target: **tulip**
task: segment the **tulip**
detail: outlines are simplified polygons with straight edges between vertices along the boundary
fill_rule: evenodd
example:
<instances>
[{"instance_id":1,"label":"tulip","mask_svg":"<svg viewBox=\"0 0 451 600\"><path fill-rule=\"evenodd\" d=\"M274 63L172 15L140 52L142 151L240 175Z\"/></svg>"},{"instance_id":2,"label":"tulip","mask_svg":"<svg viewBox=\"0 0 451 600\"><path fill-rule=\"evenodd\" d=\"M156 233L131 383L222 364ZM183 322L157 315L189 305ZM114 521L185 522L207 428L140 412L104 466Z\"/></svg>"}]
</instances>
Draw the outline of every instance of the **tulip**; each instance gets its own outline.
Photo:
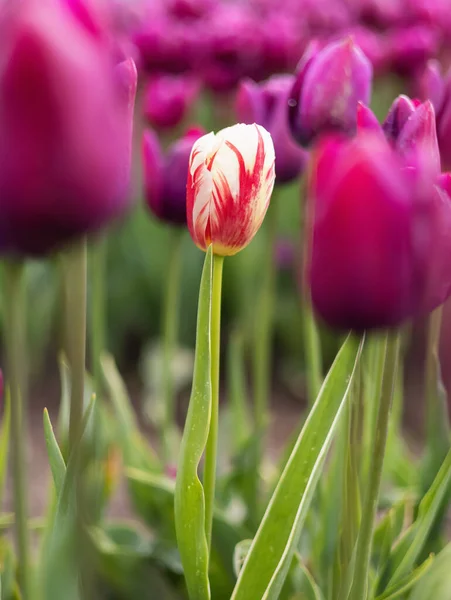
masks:
<instances>
[{"instance_id":1,"label":"tulip","mask_svg":"<svg viewBox=\"0 0 451 600\"><path fill-rule=\"evenodd\" d=\"M416 164L411 160L409 165L384 139L369 132L362 132L353 140L330 138L323 141L314 154L309 189L311 236L307 270L314 308L329 325L343 329L362 330L397 326L407 319L430 311L445 300L451 291L451 200L426 155L418 151Z\"/></svg>"},{"instance_id":2,"label":"tulip","mask_svg":"<svg viewBox=\"0 0 451 600\"><path fill-rule=\"evenodd\" d=\"M186 205L186 183L190 153L194 143L205 132L200 129L191 129L181 138L172 144L164 154L162 150L157 135L151 130L145 131L143 138L143 155L145 194L147 204L152 213L159 219L174 225L186 225L187 214Z\"/></svg>"},{"instance_id":3,"label":"tulip","mask_svg":"<svg viewBox=\"0 0 451 600\"><path fill-rule=\"evenodd\" d=\"M392 142L396 142L403 127L411 115L415 112L415 108L418 104L405 95L399 95L392 104L389 110L386 118L382 126L387 139Z\"/></svg>"},{"instance_id":4,"label":"tulip","mask_svg":"<svg viewBox=\"0 0 451 600\"><path fill-rule=\"evenodd\" d=\"M257 123L269 131L273 140L276 157L276 177L278 183L284 183L294 180L303 172L308 154L296 145L291 136L288 125L287 111L288 103L288 95L295 77L288 75L281 75L273 77L261 84L257 84L250 80L242 81L236 99L236 112L239 120L247 124Z\"/></svg>"},{"instance_id":5,"label":"tulip","mask_svg":"<svg viewBox=\"0 0 451 600\"><path fill-rule=\"evenodd\" d=\"M426 153L430 161L431 166L438 174L440 171L440 156L436 128L436 122L434 109L432 104L429 100L418 106L407 120L403 126L396 141L396 150L408 161L413 155L414 161L419 151Z\"/></svg>"},{"instance_id":6,"label":"tulip","mask_svg":"<svg viewBox=\"0 0 451 600\"><path fill-rule=\"evenodd\" d=\"M195 244L205 252L212 243L214 254L221 256L233 255L248 245L260 227L268 208L275 178L275 156L273 143L270 135L262 126L239 124L220 131L216 134L210 133L195 142L190 157L187 188L187 218L189 231Z\"/></svg>"},{"instance_id":7,"label":"tulip","mask_svg":"<svg viewBox=\"0 0 451 600\"><path fill-rule=\"evenodd\" d=\"M363 103L359 102L357 106L357 112L356 116L357 120L357 131L368 130L383 136L383 130L376 116L370 108Z\"/></svg>"},{"instance_id":8,"label":"tulip","mask_svg":"<svg viewBox=\"0 0 451 600\"><path fill-rule=\"evenodd\" d=\"M261 68L263 40L256 26L255 16L245 3L219 3L210 16L202 21L202 35L204 43L204 55L200 68L206 85L215 92L226 92L234 89L243 76L258 76Z\"/></svg>"},{"instance_id":9,"label":"tulip","mask_svg":"<svg viewBox=\"0 0 451 600\"><path fill-rule=\"evenodd\" d=\"M115 67L108 37L96 22L94 13L77 13L70 5L55 1L24 0L18 3L10 3L0 19L0 54L6 58L0 67L0 250L20 255L43 255L74 239L101 228L112 219L122 215L129 205L128 196L131 155L131 142L133 107L136 88L136 69L131 59Z\"/></svg>"},{"instance_id":10,"label":"tulip","mask_svg":"<svg viewBox=\"0 0 451 600\"><path fill-rule=\"evenodd\" d=\"M144 115L151 125L158 129L163 129L172 128L181 123L186 116L196 100L199 92L199 84L194 78L186 76L160 75L151 77L146 86L144 101Z\"/></svg>"},{"instance_id":11,"label":"tulip","mask_svg":"<svg viewBox=\"0 0 451 600\"><path fill-rule=\"evenodd\" d=\"M292 133L296 140L303 145L308 146L321 134L337 130L352 136L356 130L356 113L358 101L369 104L371 90L372 68L370 62L350 37L342 41L331 43L321 50L311 46L306 51L300 63L289 101L290 107L290 120Z\"/></svg>"},{"instance_id":12,"label":"tulip","mask_svg":"<svg viewBox=\"0 0 451 600\"><path fill-rule=\"evenodd\" d=\"M441 72L440 62L431 59L418 74L413 77L412 86L414 91L413 95L423 101L430 100L434 107L436 114L439 114L445 97L445 82Z\"/></svg>"},{"instance_id":13,"label":"tulip","mask_svg":"<svg viewBox=\"0 0 451 600\"><path fill-rule=\"evenodd\" d=\"M402 75L413 73L420 66L424 64L431 58L437 55L440 45L440 38L435 27L428 25L417 25L398 29L389 35L386 41L387 47L387 53L390 58L391 68Z\"/></svg>"}]
</instances>

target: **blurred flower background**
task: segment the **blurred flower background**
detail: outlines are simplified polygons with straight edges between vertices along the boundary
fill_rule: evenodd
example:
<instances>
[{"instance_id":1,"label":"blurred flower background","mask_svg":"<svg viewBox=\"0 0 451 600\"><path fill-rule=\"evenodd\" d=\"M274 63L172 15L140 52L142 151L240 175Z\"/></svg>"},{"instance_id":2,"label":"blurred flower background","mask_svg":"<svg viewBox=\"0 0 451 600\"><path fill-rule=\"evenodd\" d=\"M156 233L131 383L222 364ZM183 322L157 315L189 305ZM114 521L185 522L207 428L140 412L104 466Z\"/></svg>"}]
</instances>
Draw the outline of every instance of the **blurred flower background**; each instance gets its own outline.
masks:
<instances>
[{"instance_id":1,"label":"blurred flower background","mask_svg":"<svg viewBox=\"0 0 451 600\"><path fill-rule=\"evenodd\" d=\"M133 196L136 202L123 221L113 224L104 242L106 246L107 347L115 356L131 383L136 382L136 399L154 398L156 366L160 357L164 299L169 259L174 242L174 229L181 245L179 343L181 349L176 369L176 388L183 389L189 382L189 373L194 345L198 286L203 257L185 231L183 197L189 148L202 131L218 130L239 121L262 123L272 134L276 150L277 189L273 202L277 204L277 239L273 250L277 268L277 296L274 314L274 378L283 395L305 401L307 385L298 370L304 359L303 324L299 308L303 240L300 233L304 210L301 200L309 151L293 144L286 115L296 71L311 91L307 98L296 98L301 121L303 101L307 106L305 120L309 127L317 126L316 116L321 114L321 103L329 103L337 89L317 90L322 74L333 67L321 50L332 41L351 51L363 100L370 100L369 80L373 71L371 108L381 122L396 96L402 92L420 100L431 99L437 115L437 131L444 167L451 165L451 78L446 76L451 60L451 12L448 0L99 0L98 7L104 19L113 26L115 51L119 61L132 56L139 70L133 141ZM28 319L32 373L41 380L53 381L60 323L59 263L36 260L27 267ZM267 244L266 223L251 245L225 265L223 295L223 337L225 341L239 329L245 337L252 323L253 300L261 282L258 266ZM334 356L338 341L324 329L322 333L326 363ZM352 129L375 117L360 106L359 123L350 123ZM292 132L306 138L300 122L292 123ZM53 395L51 384L43 384L43 396ZM83 12L83 0L69 1ZM410 106L407 98L405 108L398 106L395 118ZM153 419L158 419L158 408L154 406Z\"/></svg>"}]
</instances>

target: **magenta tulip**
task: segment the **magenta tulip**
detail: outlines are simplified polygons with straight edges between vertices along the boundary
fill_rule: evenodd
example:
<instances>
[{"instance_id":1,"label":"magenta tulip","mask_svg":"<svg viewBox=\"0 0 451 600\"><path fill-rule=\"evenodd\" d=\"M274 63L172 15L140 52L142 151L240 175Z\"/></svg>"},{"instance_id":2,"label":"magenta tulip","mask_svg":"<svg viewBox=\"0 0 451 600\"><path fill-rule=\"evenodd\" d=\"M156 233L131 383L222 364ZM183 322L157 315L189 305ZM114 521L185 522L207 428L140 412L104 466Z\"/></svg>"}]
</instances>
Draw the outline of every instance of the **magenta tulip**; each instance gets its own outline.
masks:
<instances>
[{"instance_id":1,"label":"magenta tulip","mask_svg":"<svg viewBox=\"0 0 451 600\"><path fill-rule=\"evenodd\" d=\"M109 37L87 5L77 2L25 0L9 3L0 20L0 54L4 59L0 66L0 228L0 249L5 252L23 255L40 255L48 253L73 239L103 227L112 219L122 215L129 205L128 192L130 171L133 106L136 87L136 69L131 59L115 67Z\"/></svg>"},{"instance_id":2,"label":"magenta tulip","mask_svg":"<svg viewBox=\"0 0 451 600\"><path fill-rule=\"evenodd\" d=\"M293 136L301 145L308 146L321 134L338 131L351 135L356 132L356 115L358 101L368 104L370 99L372 76L372 65L351 37L344 40L329 44L321 50L310 46L301 60L295 82L289 99L290 109L290 123Z\"/></svg>"},{"instance_id":3,"label":"magenta tulip","mask_svg":"<svg viewBox=\"0 0 451 600\"><path fill-rule=\"evenodd\" d=\"M163 221L175 225L186 225L187 220L186 197L186 190L189 159L194 142L205 133L202 129L190 129L185 135L170 146L167 151L163 152L156 134L151 130L145 130L142 149L144 173L145 197L147 205L154 216Z\"/></svg>"},{"instance_id":4,"label":"magenta tulip","mask_svg":"<svg viewBox=\"0 0 451 600\"><path fill-rule=\"evenodd\" d=\"M294 142L289 131L287 111L288 105L288 96L294 81L294 77L289 75L275 76L259 85L251 80L243 80L239 88L236 100L236 112L238 120L247 124L256 123L263 126L272 135L276 157L276 180L279 185L297 179L304 170L308 154Z\"/></svg>"},{"instance_id":5,"label":"magenta tulip","mask_svg":"<svg viewBox=\"0 0 451 600\"><path fill-rule=\"evenodd\" d=\"M407 165L399 154L379 135L363 131L351 140L329 138L323 141L314 153L309 189L309 217L311 233L307 270L314 308L329 325L342 329L362 330L398 326L407 319L428 312L444 301L451 293L451 200L428 157L421 152L417 152L417 161Z\"/></svg>"},{"instance_id":6,"label":"magenta tulip","mask_svg":"<svg viewBox=\"0 0 451 600\"><path fill-rule=\"evenodd\" d=\"M146 86L144 101L144 115L152 127L159 129L165 129L172 128L180 124L188 114L198 95L200 90L200 86L198 81L192 77L185 75L155 75L150 78Z\"/></svg>"}]
</instances>

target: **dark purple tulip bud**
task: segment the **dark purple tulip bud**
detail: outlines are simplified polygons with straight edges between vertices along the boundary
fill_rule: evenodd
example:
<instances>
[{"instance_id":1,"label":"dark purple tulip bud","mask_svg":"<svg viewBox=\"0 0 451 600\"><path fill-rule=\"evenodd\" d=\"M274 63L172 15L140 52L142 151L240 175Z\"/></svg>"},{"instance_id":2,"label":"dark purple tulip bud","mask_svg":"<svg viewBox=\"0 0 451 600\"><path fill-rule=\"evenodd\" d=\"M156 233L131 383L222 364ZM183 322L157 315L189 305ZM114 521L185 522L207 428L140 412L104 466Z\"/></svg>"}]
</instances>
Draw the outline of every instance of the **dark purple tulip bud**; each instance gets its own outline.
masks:
<instances>
[{"instance_id":1,"label":"dark purple tulip bud","mask_svg":"<svg viewBox=\"0 0 451 600\"><path fill-rule=\"evenodd\" d=\"M426 258L424 267L425 281L423 288L423 294L418 311L419 315L426 314L441 304L449 297L451 288L451 271L450 267L451 247L451 173L444 173L439 176L431 194L423 193L423 201L418 203L416 214L420 228L425 221L431 222L431 226L422 239L423 249L423 254Z\"/></svg>"},{"instance_id":2,"label":"dark purple tulip bud","mask_svg":"<svg viewBox=\"0 0 451 600\"><path fill-rule=\"evenodd\" d=\"M342 329L362 330L398 326L407 319L429 311L444 301L451 291L451 201L438 202L436 177L427 157L419 153L415 165L412 160L409 167L383 137L362 131L353 140L332 138L325 139L313 154L309 195L311 238L307 275L310 283L313 304L316 311L329 325ZM433 265L438 252L443 255L439 266ZM435 237L439 247L432 252Z\"/></svg>"},{"instance_id":3,"label":"dark purple tulip bud","mask_svg":"<svg viewBox=\"0 0 451 600\"><path fill-rule=\"evenodd\" d=\"M447 170L451 170L451 72L449 72L445 79L445 90L441 109L437 117L437 132L439 145L443 167Z\"/></svg>"},{"instance_id":4,"label":"dark purple tulip bud","mask_svg":"<svg viewBox=\"0 0 451 600\"><path fill-rule=\"evenodd\" d=\"M88 4L76 3L81 12L74 12L74 4L52 1L24 0L20 2L10 2L0 18L0 55L9 58L0 64L0 195L0 250L21 255L40 255L48 253L73 239L101 228L112 219L121 215L129 206L128 191L130 174L132 117L137 74L132 60L115 67L108 32L104 32L94 13L90 13Z\"/></svg>"},{"instance_id":5,"label":"dark purple tulip bud","mask_svg":"<svg viewBox=\"0 0 451 600\"><path fill-rule=\"evenodd\" d=\"M309 55L303 58L290 96L291 128L293 136L301 145L308 146L321 134L337 131L350 135L356 132L356 114L358 101L369 104L371 90L372 66L366 57L350 38L329 44L312 57L312 50L308 49Z\"/></svg>"},{"instance_id":6,"label":"dark purple tulip bud","mask_svg":"<svg viewBox=\"0 0 451 600\"><path fill-rule=\"evenodd\" d=\"M408 163L412 156L416 157L420 151L428 156L432 167L438 174L440 171L440 154L437 137L435 113L432 103L429 100L417 107L404 124L399 134L395 144L396 149L405 159Z\"/></svg>"},{"instance_id":7,"label":"dark purple tulip bud","mask_svg":"<svg viewBox=\"0 0 451 600\"><path fill-rule=\"evenodd\" d=\"M430 100L434 107L436 114L439 114L445 97L445 82L441 72L440 63L436 60L430 60L421 71L414 76L412 84L413 90L413 95L423 101Z\"/></svg>"},{"instance_id":8,"label":"dark purple tulip bud","mask_svg":"<svg viewBox=\"0 0 451 600\"><path fill-rule=\"evenodd\" d=\"M236 99L236 112L238 120L247 124L256 123L263 126L272 135L276 157L276 182L281 183L286 183L299 177L305 167L308 154L294 142L289 131L287 111L288 105L288 96L294 81L294 76L288 75L277 75L262 83L258 84L250 80L245 80L241 82Z\"/></svg>"},{"instance_id":9,"label":"dark purple tulip bud","mask_svg":"<svg viewBox=\"0 0 451 600\"><path fill-rule=\"evenodd\" d=\"M144 116L155 129L165 129L172 128L178 125L182 122L189 112L197 98L200 90L200 85L198 81L192 77L180 75L155 75L150 78L146 86L144 98Z\"/></svg>"},{"instance_id":10,"label":"dark purple tulip bud","mask_svg":"<svg viewBox=\"0 0 451 600\"><path fill-rule=\"evenodd\" d=\"M189 130L184 136L172 144L164 154L157 136L151 129L144 132L142 150L144 174L145 196L148 207L157 218L173 225L186 225L186 186L190 153L194 142L206 132L200 128Z\"/></svg>"},{"instance_id":11,"label":"dark purple tulip bud","mask_svg":"<svg viewBox=\"0 0 451 600\"><path fill-rule=\"evenodd\" d=\"M382 127L388 140L395 143L402 129L409 118L415 111L416 106L413 100L404 95L400 95L395 99L390 108Z\"/></svg>"}]
</instances>

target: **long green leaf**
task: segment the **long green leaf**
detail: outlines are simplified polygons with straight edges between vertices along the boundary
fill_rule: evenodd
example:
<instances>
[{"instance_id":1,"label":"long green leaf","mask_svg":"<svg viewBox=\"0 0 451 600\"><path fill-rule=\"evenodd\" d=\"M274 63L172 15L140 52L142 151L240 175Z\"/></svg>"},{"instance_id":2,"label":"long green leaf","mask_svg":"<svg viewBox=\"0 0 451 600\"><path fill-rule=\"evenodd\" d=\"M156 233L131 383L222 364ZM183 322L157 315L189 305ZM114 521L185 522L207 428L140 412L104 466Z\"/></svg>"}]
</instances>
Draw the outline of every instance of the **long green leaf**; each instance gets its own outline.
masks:
<instances>
[{"instance_id":1,"label":"long green leaf","mask_svg":"<svg viewBox=\"0 0 451 600\"><path fill-rule=\"evenodd\" d=\"M425 542L451 483L451 451L450 449L431 487L420 503L417 519L400 540L393 550L389 563L389 568L390 576L384 575L383 580L388 582L385 589L396 584L401 579L408 575L414 567L423 548Z\"/></svg>"},{"instance_id":2,"label":"long green leaf","mask_svg":"<svg viewBox=\"0 0 451 600\"><path fill-rule=\"evenodd\" d=\"M62 489L66 472L66 465L57 441L54 432L47 409L44 409L43 417L45 440L49 462L57 496L59 496Z\"/></svg>"},{"instance_id":3,"label":"long green leaf","mask_svg":"<svg viewBox=\"0 0 451 600\"><path fill-rule=\"evenodd\" d=\"M7 467L10 432L10 396L8 388L5 395L5 403L0 434L0 504L3 496Z\"/></svg>"},{"instance_id":4,"label":"long green leaf","mask_svg":"<svg viewBox=\"0 0 451 600\"><path fill-rule=\"evenodd\" d=\"M388 587L386 591L375 599L377 600L393 600L402 596L412 588L425 574L430 568L434 560L434 556L430 556L427 560L407 576L399 580L395 585Z\"/></svg>"},{"instance_id":5,"label":"long green leaf","mask_svg":"<svg viewBox=\"0 0 451 600\"><path fill-rule=\"evenodd\" d=\"M299 540L308 509L332 438L347 400L358 360L363 346L363 339L360 343L350 335L338 354L307 420L284 470L255 537L232 596L232 600L245 600L256 599L273 600L277 599L281 590Z\"/></svg>"},{"instance_id":6,"label":"long green leaf","mask_svg":"<svg viewBox=\"0 0 451 600\"><path fill-rule=\"evenodd\" d=\"M451 544L448 544L435 558L431 567L425 575L416 584L408 600L449 600L450 596L451 582Z\"/></svg>"},{"instance_id":7,"label":"long green leaf","mask_svg":"<svg viewBox=\"0 0 451 600\"><path fill-rule=\"evenodd\" d=\"M191 600L210 600L210 589L208 577L208 551L205 527L205 499L203 487L198 476L198 467L207 442L211 413L211 352L210 323L212 284L212 251L210 247L206 255L200 287L197 326L196 350L191 397L183 435L176 482L175 501L175 520L178 545L182 560L188 592Z\"/></svg>"}]
</instances>

